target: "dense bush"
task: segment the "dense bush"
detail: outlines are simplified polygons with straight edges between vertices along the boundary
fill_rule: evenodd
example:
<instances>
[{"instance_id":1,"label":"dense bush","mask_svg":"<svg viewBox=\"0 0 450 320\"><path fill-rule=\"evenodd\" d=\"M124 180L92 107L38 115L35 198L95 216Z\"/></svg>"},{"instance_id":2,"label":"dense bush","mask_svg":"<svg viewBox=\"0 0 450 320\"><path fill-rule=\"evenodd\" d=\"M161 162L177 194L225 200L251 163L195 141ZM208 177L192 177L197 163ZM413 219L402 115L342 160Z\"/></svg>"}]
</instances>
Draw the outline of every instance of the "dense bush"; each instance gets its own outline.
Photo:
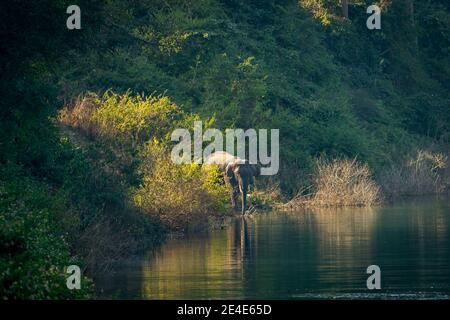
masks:
<instances>
[{"instance_id":1,"label":"dense bush","mask_svg":"<svg viewBox=\"0 0 450 320\"><path fill-rule=\"evenodd\" d=\"M172 130L178 127L191 129L194 120L198 118L195 114L187 114L165 96L155 96L133 95L130 90L123 94L108 91L101 97L92 93L78 99L72 108L64 108L60 113L58 119L66 128L79 129L93 139L89 144L96 149L102 149L103 154L108 150L117 156L108 164L104 164L104 168L115 167L106 171L131 182L122 184L122 190L116 190L113 197L119 198L131 192L131 197L128 201L147 216L155 217L172 230L184 230L189 226L205 226L209 217L224 215L228 210L228 201L227 188L214 168L199 168L198 164L184 165L176 165L171 161L169 143ZM126 165L136 161L136 167L123 172ZM101 163L104 155L98 155L93 163ZM101 178L111 180L106 177Z\"/></svg>"},{"instance_id":2,"label":"dense bush","mask_svg":"<svg viewBox=\"0 0 450 320\"><path fill-rule=\"evenodd\" d=\"M92 121L97 124L98 129L102 135L107 136L110 140L114 140L122 135L134 146L151 138L161 139L169 133L180 117L180 109L165 96L153 97L154 96L132 95L130 92L120 95L110 92L105 93L101 100L97 100L99 107L95 109L92 117Z\"/></svg>"},{"instance_id":3,"label":"dense bush","mask_svg":"<svg viewBox=\"0 0 450 320\"><path fill-rule=\"evenodd\" d=\"M157 244L163 237L164 231L159 220L151 217L141 215L128 202L127 191L130 184L136 182L133 176L134 164L133 159L123 153L117 153L103 144L80 142L80 138L64 142L69 146L73 146L69 143L78 144L78 149L71 148L63 170L63 184L58 187L61 193L66 194L67 202L64 216L74 221L67 233L67 237L73 248L84 260L90 273L108 271L113 264L121 259L137 254Z\"/></svg>"},{"instance_id":4,"label":"dense bush","mask_svg":"<svg viewBox=\"0 0 450 320\"><path fill-rule=\"evenodd\" d=\"M64 229L61 225L62 212L65 208L63 195L57 193L53 195L50 186L23 176L7 177L18 172L16 168L10 166L2 168L0 184L0 253L0 299L37 299L86 298L91 296L93 287L91 281L83 276L80 290L69 290L66 286L66 279L69 275L65 273L67 267L74 264L84 267L80 257L72 256Z\"/></svg>"},{"instance_id":5,"label":"dense bush","mask_svg":"<svg viewBox=\"0 0 450 320\"><path fill-rule=\"evenodd\" d=\"M319 159L316 164L316 169L313 175L313 184L309 195L304 195L300 194L284 206L285 209L294 209L303 206L331 207L350 206L370 206L378 203L380 199L380 188L373 179L368 165L357 162L356 159L351 160L347 159L334 159L330 161Z\"/></svg>"},{"instance_id":6,"label":"dense bush","mask_svg":"<svg viewBox=\"0 0 450 320\"><path fill-rule=\"evenodd\" d=\"M372 178L370 170L367 164L363 164L359 163L355 160L349 160L347 159L341 160L336 159L329 162L321 160L317 161L317 167L313 185L314 193L312 200L313 204L320 206L369 206L378 202L379 198L379 188Z\"/></svg>"},{"instance_id":7,"label":"dense bush","mask_svg":"<svg viewBox=\"0 0 450 320\"><path fill-rule=\"evenodd\" d=\"M74 105L62 109L59 113L59 122L72 127L81 129L91 137L96 136L113 145L122 144L134 148L151 139L156 139L166 141L170 140L170 135L173 129L187 126L192 127L193 121L197 118L184 112L166 96L159 96L134 94L130 91L120 94L108 90L101 96L91 92L83 97L78 97Z\"/></svg>"},{"instance_id":8,"label":"dense bush","mask_svg":"<svg viewBox=\"0 0 450 320\"><path fill-rule=\"evenodd\" d=\"M135 205L147 214L156 215L173 230L183 230L195 228L206 225L210 216L223 216L229 208L227 186L220 182L219 172L217 167L204 167L200 169L196 163L176 165L171 161L169 153L153 143L148 143L140 154L146 162L151 161L151 167L146 163L141 167L143 178L142 185L133 192L133 198Z\"/></svg>"}]
</instances>

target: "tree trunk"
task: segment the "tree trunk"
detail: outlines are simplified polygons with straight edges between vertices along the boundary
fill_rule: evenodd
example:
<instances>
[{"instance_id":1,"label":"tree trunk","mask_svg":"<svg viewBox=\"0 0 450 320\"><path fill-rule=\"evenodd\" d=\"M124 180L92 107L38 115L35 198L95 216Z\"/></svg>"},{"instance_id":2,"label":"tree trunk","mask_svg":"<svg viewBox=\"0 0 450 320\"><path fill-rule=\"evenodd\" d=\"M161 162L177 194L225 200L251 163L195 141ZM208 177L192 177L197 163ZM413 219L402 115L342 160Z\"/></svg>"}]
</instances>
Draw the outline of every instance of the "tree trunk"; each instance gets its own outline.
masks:
<instances>
[{"instance_id":1,"label":"tree trunk","mask_svg":"<svg viewBox=\"0 0 450 320\"><path fill-rule=\"evenodd\" d=\"M411 23L413 29L414 35L414 40L415 49L418 50L418 39L416 27L415 14L414 4L414 0L409 0L409 12Z\"/></svg>"},{"instance_id":2,"label":"tree trunk","mask_svg":"<svg viewBox=\"0 0 450 320\"><path fill-rule=\"evenodd\" d=\"M348 0L341 0L342 14L343 17L347 18L349 17L348 14Z\"/></svg>"},{"instance_id":3,"label":"tree trunk","mask_svg":"<svg viewBox=\"0 0 450 320\"><path fill-rule=\"evenodd\" d=\"M412 25L415 26L414 9L414 0L410 0L409 3L409 11L411 22Z\"/></svg>"}]
</instances>

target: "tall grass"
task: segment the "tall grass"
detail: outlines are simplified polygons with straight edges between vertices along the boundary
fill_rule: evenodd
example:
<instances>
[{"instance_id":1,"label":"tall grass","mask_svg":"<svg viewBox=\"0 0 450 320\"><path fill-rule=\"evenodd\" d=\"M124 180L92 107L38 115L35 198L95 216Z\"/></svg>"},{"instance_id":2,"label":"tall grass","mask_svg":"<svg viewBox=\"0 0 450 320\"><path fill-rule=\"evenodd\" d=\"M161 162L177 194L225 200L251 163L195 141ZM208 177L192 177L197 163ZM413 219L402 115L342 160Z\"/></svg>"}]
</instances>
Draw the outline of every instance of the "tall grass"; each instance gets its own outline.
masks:
<instances>
[{"instance_id":1,"label":"tall grass","mask_svg":"<svg viewBox=\"0 0 450 320\"><path fill-rule=\"evenodd\" d=\"M367 164L363 164L356 161L356 159L336 159L329 161L321 159L316 161L316 169L313 178L312 193L306 195L300 194L282 207L285 209L294 209L303 206L326 207L357 206L370 206L375 204L379 201L380 195L380 189L376 183L372 180L370 170Z\"/></svg>"},{"instance_id":2,"label":"tall grass","mask_svg":"<svg viewBox=\"0 0 450 320\"><path fill-rule=\"evenodd\" d=\"M92 119L92 115L98 107L98 95L91 93L89 93L83 96L78 96L73 105L71 106L66 106L59 111L58 117L57 121L61 124L75 128L83 131L88 137L93 138L98 135L98 127Z\"/></svg>"}]
</instances>

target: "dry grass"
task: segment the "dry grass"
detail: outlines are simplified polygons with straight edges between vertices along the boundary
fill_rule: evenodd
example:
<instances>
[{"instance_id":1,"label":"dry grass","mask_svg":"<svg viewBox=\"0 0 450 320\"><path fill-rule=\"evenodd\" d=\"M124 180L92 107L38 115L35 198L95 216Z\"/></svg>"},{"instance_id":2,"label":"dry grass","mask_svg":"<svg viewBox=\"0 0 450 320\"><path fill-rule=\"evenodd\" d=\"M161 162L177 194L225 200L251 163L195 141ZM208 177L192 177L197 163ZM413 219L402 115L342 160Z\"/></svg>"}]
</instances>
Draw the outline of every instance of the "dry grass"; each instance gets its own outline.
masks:
<instances>
[{"instance_id":1,"label":"dry grass","mask_svg":"<svg viewBox=\"0 0 450 320\"><path fill-rule=\"evenodd\" d=\"M304 195L304 190L290 201L282 206L282 209L289 210L294 210L300 207L331 207L354 206L370 206L375 204L379 201L380 195L380 189L371 177L371 173L367 164L362 164L356 161L356 159L351 160L347 159L337 159L330 161L318 160L312 186L314 192L310 194Z\"/></svg>"},{"instance_id":2,"label":"dry grass","mask_svg":"<svg viewBox=\"0 0 450 320\"><path fill-rule=\"evenodd\" d=\"M59 112L58 116L58 120L61 124L75 128L80 130L84 133L91 138L98 136L98 126L92 119L93 115L95 111L98 107L97 95L93 94L88 94L84 96L79 96L71 107L65 107Z\"/></svg>"},{"instance_id":3,"label":"dry grass","mask_svg":"<svg viewBox=\"0 0 450 320\"><path fill-rule=\"evenodd\" d=\"M388 197L393 198L401 196L406 196L432 194L437 194L445 192L448 188L450 184L450 175L448 161L448 156L442 153L425 150L419 150L413 156L401 163L391 167L384 173L380 177L383 193Z\"/></svg>"}]
</instances>

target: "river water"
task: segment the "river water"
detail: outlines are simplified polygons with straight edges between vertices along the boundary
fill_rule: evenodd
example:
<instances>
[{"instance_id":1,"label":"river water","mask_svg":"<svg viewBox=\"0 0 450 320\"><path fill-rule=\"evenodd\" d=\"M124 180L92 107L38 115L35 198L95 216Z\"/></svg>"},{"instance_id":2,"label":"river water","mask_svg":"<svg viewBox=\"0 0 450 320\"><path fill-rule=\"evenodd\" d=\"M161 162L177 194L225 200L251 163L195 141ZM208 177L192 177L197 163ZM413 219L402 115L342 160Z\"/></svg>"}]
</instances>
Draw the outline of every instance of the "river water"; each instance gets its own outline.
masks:
<instances>
[{"instance_id":1,"label":"river water","mask_svg":"<svg viewBox=\"0 0 450 320\"><path fill-rule=\"evenodd\" d=\"M375 208L318 209L286 213L270 212L232 220L227 228L185 238L168 240L156 251L140 259L125 262L113 273L103 276L98 285L105 296L132 299L326 299L450 299L450 202L448 198L428 198L408 201ZM368 290L366 283L369 276L366 272L369 265L378 265L381 271L381 290Z\"/></svg>"}]
</instances>

